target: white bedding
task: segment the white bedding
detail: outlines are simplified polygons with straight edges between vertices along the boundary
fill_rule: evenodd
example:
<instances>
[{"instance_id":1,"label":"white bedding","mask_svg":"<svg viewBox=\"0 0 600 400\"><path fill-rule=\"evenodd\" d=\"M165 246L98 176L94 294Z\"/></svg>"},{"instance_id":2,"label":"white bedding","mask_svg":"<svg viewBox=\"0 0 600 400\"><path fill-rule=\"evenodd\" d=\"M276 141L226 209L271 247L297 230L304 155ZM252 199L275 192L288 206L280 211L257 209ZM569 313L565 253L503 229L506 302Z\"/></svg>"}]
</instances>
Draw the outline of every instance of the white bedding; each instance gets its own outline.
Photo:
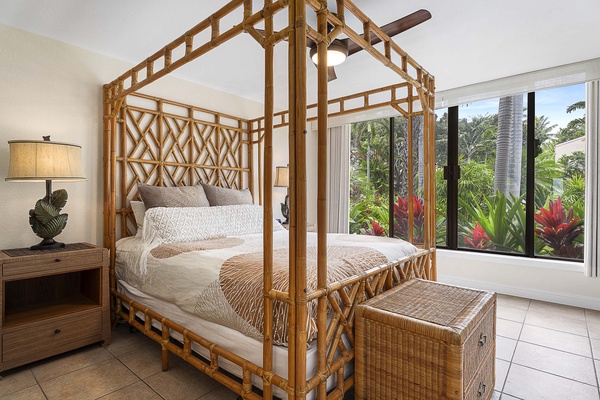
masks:
<instances>
[{"instance_id":1,"label":"white bedding","mask_svg":"<svg viewBox=\"0 0 600 400\"><path fill-rule=\"evenodd\" d=\"M118 277L143 292L172 303L184 310L205 319L230 327L258 340L263 337L262 310L263 303L262 270L262 234L246 235L182 243L169 243L154 248L147 252L145 268L141 269L135 262L144 250L144 241L136 237L123 239L118 242L116 258ZM401 240L381 237L338 234L328 234L328 279L330 283L361 273L371 268L391 263L416 251L415 246ZM274 288L288 291L287 263L289 258L287 230L273 232L274 265ZM287 345L287 304L276 301L274 311L274 325L273 340L275 344ZM309 233L307 237L307 249L308 291L316 289L316 233ZM309 341L316 332L316 304L311 303L309 307L308 334Z\"/></svg>"}]
</instances>

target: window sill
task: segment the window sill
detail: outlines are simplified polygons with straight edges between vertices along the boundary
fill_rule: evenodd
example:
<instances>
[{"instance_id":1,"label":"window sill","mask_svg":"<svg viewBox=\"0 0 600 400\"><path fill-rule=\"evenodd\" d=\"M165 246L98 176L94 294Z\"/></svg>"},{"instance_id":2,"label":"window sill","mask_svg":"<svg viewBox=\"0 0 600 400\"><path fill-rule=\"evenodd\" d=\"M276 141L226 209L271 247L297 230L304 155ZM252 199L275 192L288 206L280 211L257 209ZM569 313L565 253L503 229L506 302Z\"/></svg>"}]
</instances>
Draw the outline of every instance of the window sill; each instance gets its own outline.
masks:
<instances>
[{"instance_id":1,"label":"window sill","mask_svg":"<svg viewBox=\"0 0 600 400\"><path fill-rule=\"evenodd\" d=\"M437 249L436 252L439 256L451 259L470 260L478 261L484 263L509 264L515 266L520 266L538 268L558 270L584 273L584 268L582 263L569 261L545 259L535 259L516 256L478 253L466 251L441 249Z\"/></svg>"}]
</instances>

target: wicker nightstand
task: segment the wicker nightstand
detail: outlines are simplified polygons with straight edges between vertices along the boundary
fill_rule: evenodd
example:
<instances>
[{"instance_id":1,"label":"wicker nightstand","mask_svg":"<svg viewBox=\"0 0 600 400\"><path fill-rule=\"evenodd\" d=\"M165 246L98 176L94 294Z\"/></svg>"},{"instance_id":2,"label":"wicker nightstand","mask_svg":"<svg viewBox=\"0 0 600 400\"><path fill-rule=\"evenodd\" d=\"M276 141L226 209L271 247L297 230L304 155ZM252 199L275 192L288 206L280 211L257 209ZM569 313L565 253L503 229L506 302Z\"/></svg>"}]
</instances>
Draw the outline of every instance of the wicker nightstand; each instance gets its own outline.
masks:
<instances>
[{"instance_id":1,"label":"wicker nightstand","mask_svg":"<svg viewBox=\"0 0 600 400\"><path fill-rule=\"evenodd\" d=\"M483 400L492 398L495 379L495 344L496 294L416 279L408 282L361 304L357 309L355 326L356 332L356 399L394 399L427 400L434 399L463 400Z\"/></svg>"},{"instance_id":2,"label":"wicker nightstand","mask_svg":"<svg viewBox=\"0 0 600 400\"><path fill-rule=\"evenodd\" d=\"M85 243L68 244L62 249L35 251L24 249L5 250L0 252L0 258L2 289L2 316L0 328L2 336L0 371L12 368L86 345L102 341L108 344L110 340L110 325L108 279L108 250Z\"/></svg>"}]
</instances>

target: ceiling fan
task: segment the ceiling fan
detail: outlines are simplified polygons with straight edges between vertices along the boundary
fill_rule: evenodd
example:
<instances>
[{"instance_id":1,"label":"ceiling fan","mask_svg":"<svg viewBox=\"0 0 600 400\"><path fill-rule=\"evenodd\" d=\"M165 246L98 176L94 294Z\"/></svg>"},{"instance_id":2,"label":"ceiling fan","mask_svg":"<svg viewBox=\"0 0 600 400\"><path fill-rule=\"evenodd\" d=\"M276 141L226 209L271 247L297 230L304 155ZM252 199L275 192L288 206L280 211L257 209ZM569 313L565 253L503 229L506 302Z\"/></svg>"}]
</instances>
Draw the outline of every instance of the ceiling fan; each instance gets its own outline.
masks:
<instances>
[{"instance_id":1,"label":"ceiling fan","mask_svg":"<svg viewBox=\"0 0 600 400\"><path fill-rule=\"evenodd\" d=\"M344 62L346 58L364 49L347 38L343 39L336 39L331 42L328 48L328 82L337 78L334 67ZM387 36L392 37L414 27L430 19L432 15L428 10L421 9L406 16L385 25L380 28ZM317 51L317 45L311 38L307 37L306 40L307 47L310 48L310 56L316 66L318 62ZM371 46L375 45L382 41L377 35L371 35ZM257 31L264 35L264 30L257 29Z\"/></svg>"},{"instance_id":2,"label":"ceiling fan","mask_svg":"<svg viewBox=\"0 0 600 400\"><path fill-rule=\"evenodd\" d=\"M364 49L347 38L345 39L335 39L328 48L328 82L337 78L335 71L334 66L342 63L348 57ZM430 19L432 15L428 10L421 9L406 16L380 27L382 31L391 38L398 34L414 27ZM307 46L311 49L310 54L311 58L316 65L318 61L316 43L311 39L307 37ZM382 41L377 35L371 35L371 46L375 45ZM333 58L333 64L331 61Z\"/></svg>"}]
</instances>

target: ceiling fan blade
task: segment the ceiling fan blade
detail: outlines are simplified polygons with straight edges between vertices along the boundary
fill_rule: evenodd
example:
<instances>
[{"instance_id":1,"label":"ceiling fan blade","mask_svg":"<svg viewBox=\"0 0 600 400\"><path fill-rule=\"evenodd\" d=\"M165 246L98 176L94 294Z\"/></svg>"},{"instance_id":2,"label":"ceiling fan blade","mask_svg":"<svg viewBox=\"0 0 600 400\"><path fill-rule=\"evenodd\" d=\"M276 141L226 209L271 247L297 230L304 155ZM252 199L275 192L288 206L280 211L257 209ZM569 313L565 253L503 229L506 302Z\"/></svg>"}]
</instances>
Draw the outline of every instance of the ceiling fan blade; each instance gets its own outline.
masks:
<instances>
[{"instance_id":1,"label":"ceiling fan blade","mask_svg":"<svg viewBox=\"0 0 600 400\"><path fill-rule=\"evenodd\" d=\"M332 81L336 79L338 79L337 78L334 67L332 66L331 66L327 68L328 78L328 82Z\"/></svg>"},{"instance_id":2,"label":"ceiling fan blade","mask_svg":"<svg viewBox=\"0 0 600 400\"><path fill-rule=\"evenodd\" d=\"M432 14L426 10L422 9L415 12L381 27L381 30L390 37L392 37L398 34L414 27L430 19ZM353 42L349 41L348 46L348 54L349 56L363 49L360 46ZM377 35L372 35L371 40L371 45L374 45L382 41Z\"/></svg>"}]
</instances>

